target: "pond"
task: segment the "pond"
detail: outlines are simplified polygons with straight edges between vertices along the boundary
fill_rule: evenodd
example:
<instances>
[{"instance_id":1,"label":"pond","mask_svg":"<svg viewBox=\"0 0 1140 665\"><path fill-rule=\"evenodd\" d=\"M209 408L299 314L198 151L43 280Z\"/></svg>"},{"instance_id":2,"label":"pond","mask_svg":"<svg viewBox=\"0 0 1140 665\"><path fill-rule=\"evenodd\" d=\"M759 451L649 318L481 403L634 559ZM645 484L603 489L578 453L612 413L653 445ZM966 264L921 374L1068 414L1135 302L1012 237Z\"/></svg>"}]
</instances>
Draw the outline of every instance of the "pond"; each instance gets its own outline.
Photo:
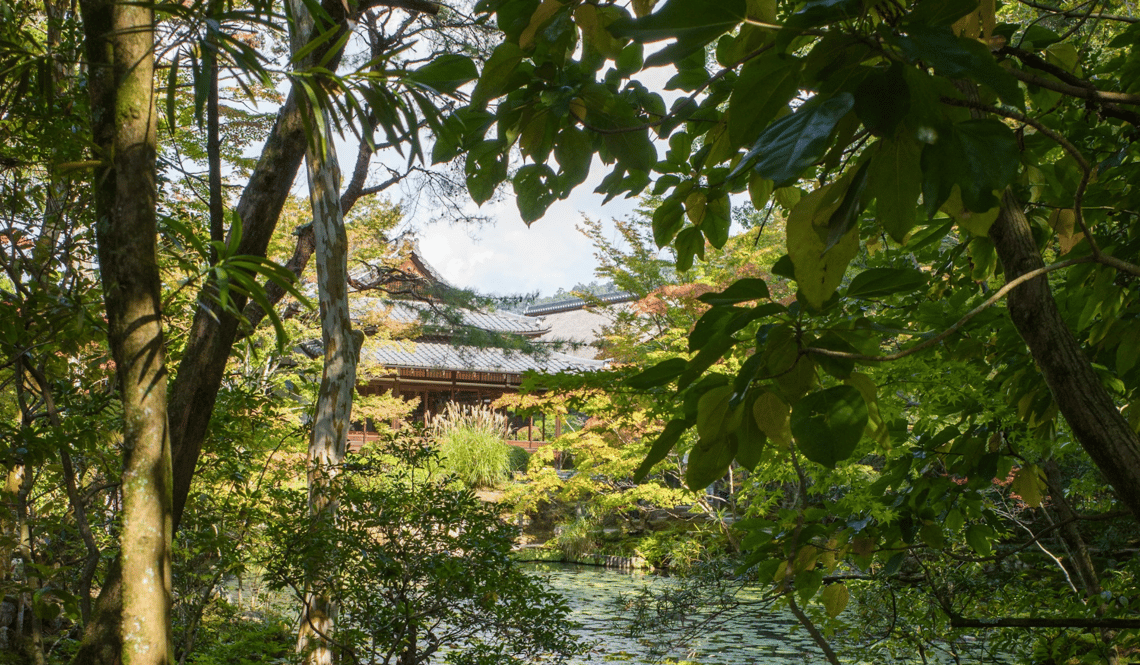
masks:
<instances>
[{"instance_id":1,"label":"pond","mask_svg":"<svg viewBox=\"0 0 1140 665\"><path fill-rule=\"evenodd\" d=\"M525 569L548 580L551 587L565 596L572 610L571 618L581 626L577 631L587 642L596 643L591 651L571 661L575 665L608 665L615 662L648 663L657 662L648 639L631 637L624 632L619 600L634 595L647 585L653 586L675 584L672 578L636 572L625 572L593 566L566 564L525 564ZM790 631L798 622L787 612L752 612L736 614L724 625L702 634L700 640L683 648L671 649L664 654L667 661L689 661L703 665L718 665L760 663L767 665L786 665L822 662L822 654L804 630ZM749 593L759 600L762 591L745 589L742 600L750 600Z\"/></svg>"}]
</instances>

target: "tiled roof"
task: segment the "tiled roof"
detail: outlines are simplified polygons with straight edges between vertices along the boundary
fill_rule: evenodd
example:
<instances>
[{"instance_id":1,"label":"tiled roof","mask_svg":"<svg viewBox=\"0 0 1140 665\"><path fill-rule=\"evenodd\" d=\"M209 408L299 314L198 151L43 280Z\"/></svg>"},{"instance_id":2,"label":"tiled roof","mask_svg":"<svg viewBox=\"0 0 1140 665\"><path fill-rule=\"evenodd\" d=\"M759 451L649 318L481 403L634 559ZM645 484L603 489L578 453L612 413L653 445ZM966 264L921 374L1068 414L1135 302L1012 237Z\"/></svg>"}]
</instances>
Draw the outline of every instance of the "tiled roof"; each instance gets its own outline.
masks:
<instances>
[{"instance_id":1,"label":"tiled roof","mask_svg":"<svg viewBox=\"0 0 1140 665\"><path fill-rule=\"evenodd\" d=\"M561 353L530 354L495 348L456 347L443 342L375 341L368 340L362 350L361 362L379 364L389 368L423 368L520 374L529 370L550 373L568 371L590 371L603 368L605 363L601 361L577 358Z\"/></svg>"},{"instance_id":2,"label":"tiled roof","mask_svg":"<svg viewBox=\"0 0 1140 665\"><path fill-rule=\"evenodd\" d=\"M525 311L525 315L529 317L536 317L544 315L581 309L597 302L607 305L627 302L639 299L637 294L621 291L603 294L595 296L589 301L576 297L554 302L530 306Z\"/></svg>"},{"instance_id":3,"label":"tiled roof","mask_svg":"<svg viewBox=\"0 0 1140 665\"><path fill-rule=\"evenodd\" d=\"M488 313L458 308L455 312L461 319L461 326L469 327L495 333L516 334L530 337L550 332L550 327L540 318L530 317L507 312ZM430 315L430 304L414 301L394 301L373 297L366 297L357 295L350 300L350 308L353 318L358 319L365 318L369 311L385 310L389 319L400 324L413 324L423 322L430 328L451 328L447 323L439 319L425 321L422 315L426 313Z\"/></svg>"}]
</instances>

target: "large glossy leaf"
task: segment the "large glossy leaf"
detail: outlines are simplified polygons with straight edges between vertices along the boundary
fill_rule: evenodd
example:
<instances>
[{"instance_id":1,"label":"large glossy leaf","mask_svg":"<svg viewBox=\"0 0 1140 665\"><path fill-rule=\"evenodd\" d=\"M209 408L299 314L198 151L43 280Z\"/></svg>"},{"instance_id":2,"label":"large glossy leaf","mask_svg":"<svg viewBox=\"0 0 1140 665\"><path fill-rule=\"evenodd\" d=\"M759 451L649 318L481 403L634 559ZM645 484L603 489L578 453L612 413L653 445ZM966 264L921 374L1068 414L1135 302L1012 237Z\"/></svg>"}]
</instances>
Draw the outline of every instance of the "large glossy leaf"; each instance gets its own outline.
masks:
<instances>
[{"instance_id":1,"label":"large glossy leaf","mask_svg":"<svg viewBox=\"0 0 1140 665\"><path fill-rule=\"evenodd\" d=\"M755 300L768 298L770 294L766 282L760 278L743 278L733 283L723 291L718 293L707 293L697 297L700 301L710 305L732 305Z\"/></svg>"},{"instance_id":2,"label":"large glossy leaf","mask_svg":"<svg viewBox=\"0 0 1140 665\"><path fill-rule=\"evenodd\" d=\"M713 439L701 438L689 453L685 478L686 485L693 491L701 491L720 478L727 472L736 455L738 444L735 435L729 435L721 438Z\"/></svg>"},{"instance_id":3,"label":"large glossy leaf","mask_svg":"<svg viewBox=\"0 0 1140 665\"><path fill-rule=\"evenodd\" d=\"M847 291L847 296L855 298L878 298L896 293L916 290L923 287L927 282L927 274L919 270L907 268L873 268L861 272L852 279Z\"/></svg>"},{"instance_id":4,"label":"large glossy leaf","mask_svg":"<svg viewBox=\"0 0 1140 665\"><path fill-rule=\"evenodd\" d=\"M933 67L937 74L951 79L967 77L994 90L1004 102L1024 109L1024 97L1016 79L998 65L986 46L978 41L955 36L948 27L936 27L919 24L906 26L907 36L895 35L892 39L910 62L921 62Z\"/></svg>"},{"instance_id":5,"label":"large glossy leaf","mask_svg":"<svg viewBox=\"0 0 1140 665\"><path fill-rule=\"evenodd\" d=\"M768 438L781 447L787 448L791 441L791 431L789 422L790 412L788 405L774 393L764 392L758 396L753 405L752 414L757 426L765 433Z\"/></svg>"},{"instance_id":6,"label":"large glossy leaf","mask_svg":"<svg viewBox=\"0 0 1140 665\"><path fill-rule=\"evenodd\" d=\"M868 176L868 197L877 200L877 219L896 242L902 242L915 224L918 198L922 189L922 174L920 163L922 145L909 134L894 138L885 138L880 141L871 160Z\"/></svg>"},{"instance_id":7,"label":"large glossy leaf","mask_svg":"<svg viewBox=\"0 0 1140 665\"><path fill-rule=\"evenodd\" d=\"M553 187L554 173L546 164L530 164L522 167L518 170L513 180L517 206L522 219L528 226L543 216L550 205L558 198Z\"/></svg>"},{"instance_id":8,"label":"large glossy leaf","mask_svg":"<svg viewBox=\"0 0 1140 665\"><path fill-rule=\"evenodd\" d=\"M489 140L481 142L472 148L468 153L465 164L466 180L469 192L472 198L476 203L481 204L490 199L499 183L506 179L507 173L507 161L504 142L500 140Z\"/></svg>"},{"instance_id":9,"label":"large glossy leaf","mask_svg":"<svg viewBox=\"0 0 1140 665\"><path fill-rule=\"evenodd\" d=\"M787 223L787 246L800 292L811 306L819 308L830 298L842 280L848 264L858 252L858 228L853 226L832 248L827 249L826 233L831 215L840 207L841 199L828 204L830 190L843 184L841 181L814 191L802 198L789 215Z\"/></svg>"},{"instance_id":10,"label":"large glossy leaf","mask_svg":"<svg viewBox=\"0 0 1140 665\"><path fill-rule=\"evenodd\" d=\"M640 42L652 42L675 38L675 42L647 58L645 64L649 67L662 65L679 60L697 51L721 35L733 29L746 18L747 0L667 0L664 5L650 15L635 19L621 18L608 25L609 32L618 37L631 38Z\"/></svg>"},{"instance_id":11,"label":"large glossy leaf","mask_svg":"<svg viewBox=\"0 0 1140 665\"><path fill-rule=\"evenodd\" d=\"M436 58L427 64L409 73L407 79L441 93L453 93L462 85L477 78L478 74L476 66L472 60L466 56L455 54L445 54Z\"/></svg>"},{"instance_id":12,"label":"large glossy leaf","mask_svg":"<svg viewBox=\"0 0 1140 665\"><path fill-rule=\"evenodd\" d=\"M698 409L696 423L697 430L702 439L717 439L725 436L739 427L741 419L741 410L731 408L730 401L734 390L732 385L724 385L712 389L703 394L698 401Z\"/></svg>"},{"instance_id":13,"label":"large glossy leaf","mask_svg":"<svg viewBox=\"0 0 1140 665\"><path fill-rule=\"evenodd\" d=\"M634 474L634 481L639 482L645 478L653 467L665 458L686 430L690 427L690 423L679 419L669 420L663 431L653 443L649 452L637 469Z\"/></svg>"},{"instance_id":14,"label":"large glossy leaf","mask_svg":"<svg viewBox=\"0 0 1140 665\"><path fill-rule=\"evenodd\" d=\"M816 97L800 106L796 112L772 123L761 135L740 165L745 165L755 161L754 170L762 177L772 180L777 188L793 184L805 170L823 157L830 143L831 134L837 124L852 108L855 99L848 93L841 93L825 99Z\"/></svg>"},{"instance_id":15,"label":"large glossy leaf","mask_svg":"<svg viewBox=\"0 0 1140 665\"><path fill-rule=\"evenodd\" d=\"M481 105L504 94L512 88L514 83L518 80L520 72L525 76L527 67L534 68L522 62L524 54L517 44L507 41L498 46L487 61L482 74L472 94L471 99L473 105Z\"/></svg>"},{"instance_id":16,"label":"large glossy leaf","mask_svg":"<svg viewBox=\"0 0 1140 665\"><path fill-rule=\"evenodd\" d=\"M954 185L959 185L963 207L970 212L984 213L997 207L998 200L994 192L999 192L1012 182L1017 173L1020 156L1017 140L1011 129L998 120L978 119L958 123L939 134L935 143L924 148L921 159L924 176L923 190L924 204L928 216L932 216L951 196Z\"/></svg>"},{"instance_id":17,"label":"large glossy leaf","mask_svg":"<svg viewBox=\"0 0 1140 665\"><path fill-rule=\"evenodd\" d=\"M833 469L838 462L848 459L854 452L867 424L868 418L867 406L861 393L851 386L842 385L807 395L793 406L790 419L790 427L800 451L810 460Z\"/></svg>"},{"instance_id":18,"label":"large glossy leaf","mask_svg":"<svg viewBox=\"0 0 1140 665\"><path fill-rule=\"evenodd\" d=\"M741 146L755 141L764 129L798 92L801 62L798 58L787 56L773 49L743 65L733 88L729 103L728 122L729 137L734 145Z\"/></svg>"},{"instance_id":19,"label":"large glossy leaf","mask_svg":"<svg viewBox=\"0 0 1140 665\"><path fill-rule=\"evenodd\" d=\"M919 0L904 19L904 24L911 25L947 26L952 24L960 18L974 11L979 5L978 0Z\"/></svg>"},{"instance_id":20,"label":"large glossy leaf","mask_svg":"<svg viewBox=\"0 0 1140 665\"><path fill-rule=\"evenodd\" d=\"M865 10L863 0L807 0L802 8L789 17L785 24L788 29L795 30L801 30L825 25L857 17Z\"/></svg>"},{"instance_id":21,"label":"large glossy leaf","mask_svg":"<svg viewBox=\"0 0 1140 665\"><path fill-rule=\"evenodd\" d=\"M665 386L680 375L686 369L687 361L681 358L669 358L627 379L625 383L634 389L641 390Z\"/></svg>"},{"instance_id":22,"label":"large glossy leaf","mask_svg":"<svg viewBox=\"0 0 1140 665\"><path fill-rule=\"evenodd\" d=\"M866 128L877 135L884 136L893 136L899 124L907 115L910 110L910 91L906 82L901 63L896 62L886 69L873 71L856 87L854 110Z\"/></svg>"}]
</instances>

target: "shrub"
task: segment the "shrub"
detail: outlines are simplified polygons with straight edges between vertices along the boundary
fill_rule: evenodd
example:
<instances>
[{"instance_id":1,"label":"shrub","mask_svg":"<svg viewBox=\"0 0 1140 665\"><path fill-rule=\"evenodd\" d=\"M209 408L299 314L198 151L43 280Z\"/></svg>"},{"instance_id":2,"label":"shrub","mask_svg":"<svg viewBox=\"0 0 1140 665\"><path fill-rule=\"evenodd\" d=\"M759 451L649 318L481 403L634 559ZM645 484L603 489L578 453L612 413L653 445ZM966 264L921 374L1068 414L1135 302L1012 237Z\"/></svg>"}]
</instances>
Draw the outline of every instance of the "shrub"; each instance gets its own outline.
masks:
<instances>
[{"instance_id":1,"label":"shrub","mask_svg":"<svg viewBox=\"0 0 1140 665\"><path fill-rule=\"evenodd\" d=\"M281 490L277 517L267 526L270 547L265 560L266 578L275 588L295 590L299 601L306 585L337 600L341 611L331 639L342 651L342 663L421 663L446 661L466 665L521 665L534 662L559 663L585 649L572 630L568 605L540 578L528 575L516 565L510 552L518 531L502 520L496 509L434 471L433 452L422 448L419 441L397 441L390 455L365 455L353 469L338 476L333 486L339 510L336 520L310 521L306 514L307 494L300 490Z\"/></svg>"},{"instance_id":2,"label":"shrub","mask_svg":"<svg viewBox=\"0 0 1140 665\"><path fill-rule=\"evenodd\" d=\"M511 447L504 442L510 425L507 418L487 407L465 407L450 402L442 413L432 419L431 429L437 441L444 468L458 478L469 488L494 487L500 485L511 476Z\"/></svg>"},{"instance_id":3,"label":"shrub","mask_svg":"<svg viewBox=\"0 0 1140 665\"><path fill-rule=\"evenodd\" d=\"M516 474L525 473L528 469L531 454L525 450L516 446L509 446L509 466L511 474Z\"/></svg>"}]
</instances>

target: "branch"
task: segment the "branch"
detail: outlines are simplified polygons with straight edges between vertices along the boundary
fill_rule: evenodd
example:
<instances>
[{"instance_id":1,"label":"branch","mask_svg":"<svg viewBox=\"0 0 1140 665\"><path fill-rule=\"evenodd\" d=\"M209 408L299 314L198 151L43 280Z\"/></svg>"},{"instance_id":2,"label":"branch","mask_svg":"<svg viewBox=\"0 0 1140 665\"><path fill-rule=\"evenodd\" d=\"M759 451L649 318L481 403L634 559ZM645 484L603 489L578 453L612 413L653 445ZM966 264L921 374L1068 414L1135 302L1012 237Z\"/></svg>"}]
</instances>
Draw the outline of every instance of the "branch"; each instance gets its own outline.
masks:
<instances>
[{"instance_id":1,"label":"branch","mask_svg":"<svg viewBox=\"0 0 1140 665\"><path fill-rule=\"evenodd\" d=\"M801 353L809 353L831 357L866 362L888 362L900 359L936 345L960 329L973 318L996 303L1017 286L1053 271L1084 263L1093 262L1097 259L1090 255L1052 264L1026 273L1008 282L982 303L973 309L940 334L905 350L892 354L881 356L873 356L812 347L804 348Z\"/></svg>"},{"instance_id":2,"label":"branch","mask_svg":"<svg viewBox=\"0 0 1140 665\"><path fill-rule=\"evenodd\" d=\"M403 9L407 11L428 14L433 16L438 15L443 6L442 4L431 0L371 0L360 5L357 10L362 11L378 7L385 7L393 9Z\"/></svg>"},{"instance_id":3,"label":"branch","mask_svg":"<svg viewBox=\"0 0 1140 665\"><path fill-rule=\"evenodd\" d=\"M951 628L1103 628L1120 630L1140 628L1140 619L1098 618L1083 618L1079 617L1063 618L1005 618L983 619L968 619L959 617L950 619Z\"/></svg>"},{"instance_id":4,"label":"branch","mask_svg":"<svg viewBox=\"0 0 1140 665\"><path fill-rule=\"evenodd\" d=\"M1105 103L1115 103L1133 105L1140 105L1140 95L1105 91L1094 88L1088 88L1059 81L1050 80L1033 74L1015 69L1006 70L1015 77L1025 82L1074 97Z\"/></svg>"},{"instance_id":5,"label":"branch","mask_svg":"<svg viewBox=\"0 0 1140 665\"><path fill-rule=\"evenodd\" d=\"M1090 13L1086 14L1081 12L1050 7L1030 0L1019 0L1021 4L1053 13L1059 15L1074 18L1088 18L1110 20L1131 23L1140 22L1140 18L1113 14L1099 13Z\"/></svg>"}]
</instances>

